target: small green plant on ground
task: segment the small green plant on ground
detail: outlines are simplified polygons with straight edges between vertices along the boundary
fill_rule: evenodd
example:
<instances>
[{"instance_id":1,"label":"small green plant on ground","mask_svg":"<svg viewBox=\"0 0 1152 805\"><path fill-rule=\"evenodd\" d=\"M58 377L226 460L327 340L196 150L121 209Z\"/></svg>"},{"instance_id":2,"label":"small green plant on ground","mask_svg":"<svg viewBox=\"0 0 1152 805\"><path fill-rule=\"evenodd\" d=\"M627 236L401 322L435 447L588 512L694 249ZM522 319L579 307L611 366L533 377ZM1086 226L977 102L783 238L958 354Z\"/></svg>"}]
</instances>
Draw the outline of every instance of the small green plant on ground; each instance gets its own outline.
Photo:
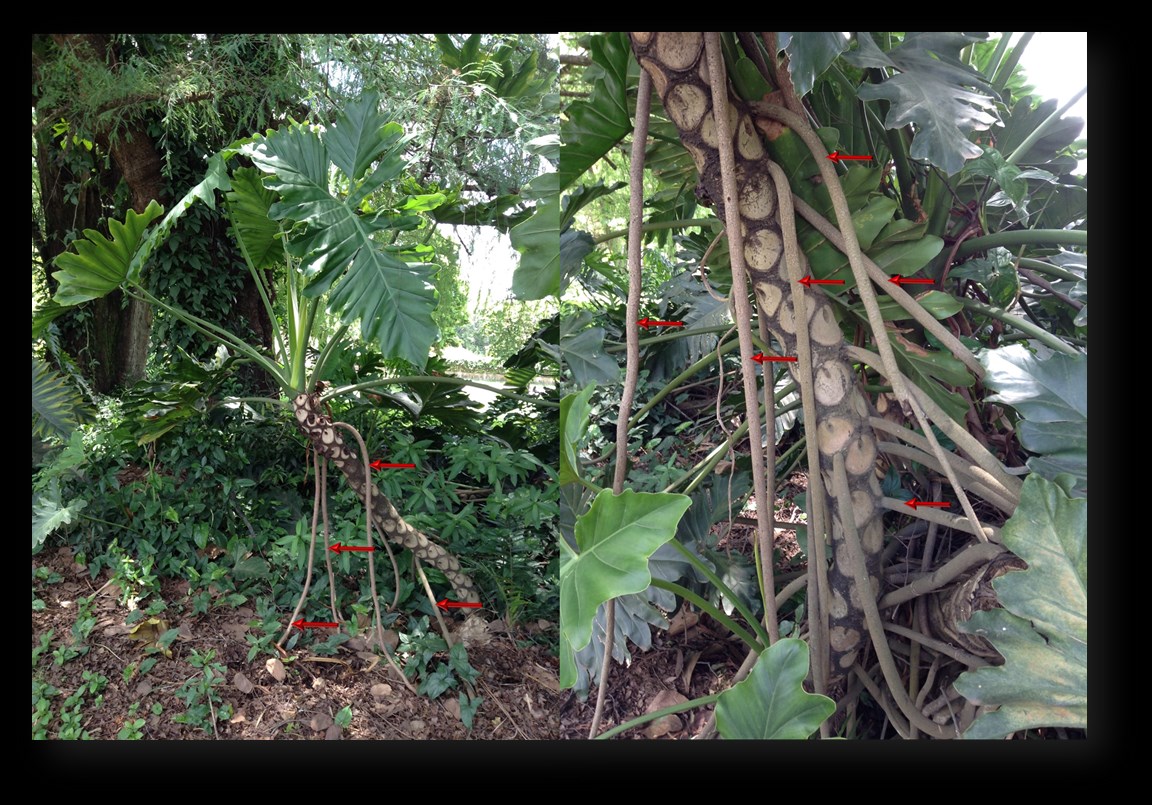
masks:
<instances>
[{"instance_id":1,"label":"small green plant on ground","mask_svg":"<svg viewBox=\"0 0 1152 805\"><path fill-rule=\"evenodd\" d=\"M32 649L32 666L34 670L38 664L41 657L49 650L55 630L53 629L40 636L39 644Z\"/></svg>"},{"instance_id":2,"label":"small green plant on ground","mask_svg":"<svg viewBox=\"0 0 1152 805\"><path fill-rule=\"evenodd\" d=\"M111 580L120 590L120 603L127 606L130 610L136 610L141 601L160 590L159 580L154 571L155 556L146 555L136 558L125 552L119 545L118 540L114 539L108 548L107 554L112 571ZM169 506L169 511L175 511Z\"/></svg>"},{"instance_id":3,"label":"small green plant on ground","mask_svg":"<svg viewBox=\"0 0 1152 805\"><path fill-rule=\"evenodd\" d=\"M187 680L175 693L176 697L185 703L187 711L174 717L172 721L200 728L207 733L214 732L214 720L225 720L231 717L230 707L222 704L218 688L225 680L226 667L214 661L216 655L214 650L210 649L203 653L195 649L187 661L195 668L201 669L199 673Z\"/></svg>"},{"instance_id":4,"label":"small green plant on ground","mask_svg":"<svg viewBox=\"0 0 1152 805\"><path fill-rule=\"evenodd\" d=\"M60 582L63 578L59 573L44 566L33 568L32 577L33 583L32 606L32 611L41 611L45 609L46 605L44 601L36 596L36 582L42 582L46 584L54 584Z\"/></svg>"},{"instance_id":5,"label":"small green plant on ground","mask_svg":"<svg viewBox=\"0 0 1152 805\"><path fill-rule=\"evenodd\" d=\"M410 679L419 680L417 691L433 700L462 683L469 689L481 674L470 665L465 647L459 642L449 649L442 636L430 630L427 616L411 619L404 632L400 632L397 652L403 658L404 672ZM471 728L473 718L482 698L461 692L459 700L462 720L466 727ZM448 655L447 663L441 659L446 650Z\"/></svg>"},{"instance_id":6,"label":"small green plant on ground","mask_svg":"<svg viewBox=\"0 0 1152 805\"><path fill-rule=\"evenodd\" d=\"M85 727L86 711L98 709L103 705L104 698L102 691L107 687L108 677L89 671L83 671L81 686L67 696L62 703L59 715L59 725L55 735L50 734L55 719L52 711L51 698L62 693L59 689L45 682L33 680L32 687L33 710L32 715L32 736L34 740L42 740L54 737L63 740L88 740L92 737Z\"/></svg>"},{"instance_id":7,"label":"small green plant on ground","mask_svg":"<svg viewBox=\"0 0 1152 805\"><path fill-rule=\"evenodd\" d=\"M141 718L133 718L136 714L141 703L138 701L132 703L128 709L128 717L119 731L117 735L117 740L140 740L143 736L143 728L145 724L145 719Z\"/></svg>"},{"instance_id":8,"label":"small green plant on ground","mask_svg":"<svg viewBox=\"0 0 1152 805\"><path fill-rule=\"evenodd\" d=\"M54 650L52 655L56 665L60 666L88 652L89 648L85 643L96 622L96 617L91 613L92 597L81 597L76 600L77 616L71 631L71 642L60 646Z\"/></svg>"},{"instance_id":9,"label":"small green plant on ground","mask_svg":"<svg viewBox=\"0 0 1152 805\"><path fill-rule=\"evenodd\" d=\"M50 684L34 679L32 683L32 739L37 740L44 740L49 737L48 730L54 718L52 710L51 697L55 696L61 691Z\"/></svg>"}]
</instances>

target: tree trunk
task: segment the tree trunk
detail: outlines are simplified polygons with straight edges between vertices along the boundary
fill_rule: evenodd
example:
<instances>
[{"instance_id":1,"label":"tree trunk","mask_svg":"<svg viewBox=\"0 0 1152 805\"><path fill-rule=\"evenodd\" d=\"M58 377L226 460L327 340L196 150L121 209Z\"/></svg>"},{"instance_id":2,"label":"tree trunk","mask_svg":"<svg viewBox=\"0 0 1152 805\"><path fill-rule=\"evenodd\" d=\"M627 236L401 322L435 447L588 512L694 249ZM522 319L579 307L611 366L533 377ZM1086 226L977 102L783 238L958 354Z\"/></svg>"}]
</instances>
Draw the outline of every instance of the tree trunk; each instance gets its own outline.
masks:
<instances>
[{"instance_id":1,"label":"tree trunk","mask_svg":"<svg viewBox=\"0 0 1152 805\"><path fill-rule=\"evenodd\" d=\"M40 185L40 200L44 221L42 230L35 220L33 238L40 256L47 289L53 293L57 284L52 278L54 259L66 250L68 233L80 234L86 229L99 229L103 214L101 185L96 160L79 149L67 153L54 142L50 128L46 126L36 134L38 176ZM118 345L128 324L129 311L122 309L122 294L118 291L105 297L85 303L82 318L70 311L56 320L62 348L75 359L80 370L97 393L108 393L121 384L124 378L121 355ZM37 109L39 119L46 122L56 118L52 110Z\"/></svg>"},{"instance_id":2,"label":"tree trunk","mask_svg":"<svg viewBox=\"0 0 1152 805\"><path fill-rule=\"evenodd\" d=\"M830 657L829 683L839 682L849 671L867 641L861 606L862 595L876 596L879 587L878 568L883 539L881 490L874 471L878 443L868 421L871 406L856 383L850 363L843 357L845 343L829 301L819 290L806 295L818 421L805 423L809 438L818 438L821 471L826 489L832 489L832 457L844 455L851 493L851 511L842 511L836 497L830 497L831 516L830 533L835 565L829 570L830 597L828 601ZM695 160L703 189L715 203L718 217L724 220L724 200L713 110L723 109L731 124L739 185L737 203L744 234L744 253L762 317L787 356L796 354L796 328L774 186L767 168L767 155L747 108L736 98L713 99L705 68L703 33L631 33L633 49L642 68L651 75L666 112L679 131L682 142ZM841 522L851 516L859 531L873 589L858 591L850 569Z\"/></svg>"},{"instance_id":3,"label":"tree trunk","mask_svg":"<svg viewBox=\"0 0 1152 805\"><path fill-rule=\"evenodd\" d=\"M81 345L76 336L66 340L66 346L92 378L94 388L102 393L143 378L148 352L153 311L147 305L133 298L123 307L120 294L116 293L88 304L93 314ZM95 132L95 142L108 152L129 188L132 209L140 214L154 198L164 204L166 198L161 156L142 121L116 129ZM39 136L42 197L49 231L45 233L47 243L57 242L62 245L58 252L45 254L45 271L51 271L51 262L63 249L63 235L70 229L94 228L101 216L99 187L87 188L81 210L91 222L79 228L69 219L65 228L57 229L74 212L60 194L59 174L46 176L55 160L46 152L53 148L48 131ZM52 41L62 50L71 50L90 69L115 72L117 61L106 34L52 35ZM54 117L51 110L39 110L41 121Z\"/></svg>"}]
</instances>

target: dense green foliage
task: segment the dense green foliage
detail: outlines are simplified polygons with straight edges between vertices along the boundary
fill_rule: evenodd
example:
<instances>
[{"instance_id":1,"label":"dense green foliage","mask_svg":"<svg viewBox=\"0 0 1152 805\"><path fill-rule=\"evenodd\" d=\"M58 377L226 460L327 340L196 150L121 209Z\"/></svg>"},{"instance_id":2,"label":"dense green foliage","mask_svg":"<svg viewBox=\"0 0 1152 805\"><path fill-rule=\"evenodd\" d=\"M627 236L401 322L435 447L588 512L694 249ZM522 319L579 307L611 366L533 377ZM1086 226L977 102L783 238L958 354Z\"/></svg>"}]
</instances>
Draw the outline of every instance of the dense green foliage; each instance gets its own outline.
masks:
<instances>
[{"instance_id":1,"label":"dense green foliage","mask_svg":"<svg viewBox=\"0 0 1152 805\"><path fill-rule=\"evenodd\" d=\"M873 333L847 257L826 235L798 217L797 236L812 278L843 283L814 290L831 298L845 342L874 350L877 338L889 338L901 373L1005 465L1046 477L1074 496L1086 497L1087 180L1073 172L1086 151L1079 120L1057 116L1056 103L1036 97L1017 63L1029 37L1017 45L980 35L940 33L776 33L776 52L760 34L721 34L720 41L733 93L755 103L772 93L784 52L807 117L829 153L868 154L872 161L843 163L836 168L862 251L883 273L932 283L930 292L912 288L920 306L957 338L967 363L931 329L879 292L885 335ZM627 487L659 497L680 491L690 505L671 533L662 526L660 549L646 542L630 559L647 558L649 587L625 560L597 565L598 546L613 534L593 528L603 488L611 484L628 333L625 235L632 133L639 71L628 35L619 32L567 38L586 67L566 67L561 80L570 98L561 132L563 318L560 349L565 358L561 434L561 520L567 549L562 572L562 637L574 660L563 681L584 695L600 676L606 609L588 605L616 596L613 656L621 662L653 644L652 627L667 628L669 614L681 606L703 610L758 652L765 648L760 566L771 560L780 586L804 573L808 564L806 516L790 523L802 552L787 561L742 548L737 523L753 492L747 414L732 307L733 279L723 222L700 195L697 170L656 90L645 153L641 317L685 322L683 329L642 331L634 403L628 415ZM766 365L755 374L762 407L769 381L775 390L775 410L762 412L776 436L774 501L787 492L780 514L805 508L805 496L786 491L792 472L806 470L806 433L795 426L800 400L796 382ZM794 194L832 221L832 204L818 160L792 131L787 128L762 142L784 170ZM884 464L883 495L894 500L935 500L932 465L897 448ZM891 384L867 362L854 357L852 370L889 419L919 432L895 407ZM803 586L776 613L779 634L811 633ZM919 569L921 557L899 543L914 519L892 511L883 517L891 555ZM1032 668L1019 658L997 693L1019 695ZM1024 514L980 504L983 522L1011 528ZM1087 584L1061 564L1032 583ZM1067 700L1077 716L1043 722L1049 726L1082 726L1078 682ZM879 735L885 715L860 715L856 736ZM1075 611L1058 633L1087 642ZM752 341L766 355L778 347L757 328L754 311ZM1055 630L1014 634L1018 644L1032 646ZM941 431L935 431L945 451L956 447ZM1079 655L1066 658L1080 680ZM1047 546L1074 555L1079 546ZM795 683L787 694L804 704ZM1067 534L1079 534L1068 514ZM1026 696L1044 699L1036 685ZM986 724L972 734L992 735Z\"/></svg>"},{"instance_id":2,"label":"dense green foliage","mask_svg":"<svg viewBox=\"0 0 1152 805\"><path fill-rule=\"evenodd\" d=\"M258 614L248 659L275 652L307 573L313 500L306 449L286 402L325 383L332 415L362 431L374 458L417 465L372 477L410 523L462 558L491 608L513 626L557 619L554 474L549 468L556 426L535 375L554 373L540 358L521 359L509 384L521 397L482 410L438 354L472 318L453 242L436 222L509 228L531 216L539 200L519 189L547 167L530 143L552 128L553 70L540 37L522 35L420 36L92 36L41 37L34 42L34 206L33 448L33 551L69 545L93 577L109 572L136 627L164 629L163 581L186 579L191 613L249 602ZM475 681L466 653L427 630L434 606L406 570L398 587L384 553L337 557L336 591L317 576L308 600L325 607L330 591L356 631L374 610L373 591L400 607L383 622L399 629L405 671L431 699ZM210 650L189 659L199 673L175 694L187 709L173 719L214 733L223 667ZM332 540L350 544L364 541L364 503L338 473L329 473L326 492ZM535 311L484 342L496 366L534 341ZM40 737L83 737L53 717L51 685L34 691L34 732ZM302 638L315 654L333 653L345 636ZM460 692L460 717L469 727L480 699ZM83 381L102 362L115 370L90 390ZM92 333L99 333L105 352L76 354ZM148 316L123 326L120 299ZM148 652L168 652L174 629L148 643ZM74 634L68 651L87 651L86 632ZM148 358L145 367L121 359L132 348ZM128 173L131 165L147 167L149 182ZM430 567L431 584L442 588L447 579ZM378 563L379 585L369 581L369 562ZM59 226L73 208L72 229ZM134 721L124 737L140 737Z\"/></svg>"}]
</instances>

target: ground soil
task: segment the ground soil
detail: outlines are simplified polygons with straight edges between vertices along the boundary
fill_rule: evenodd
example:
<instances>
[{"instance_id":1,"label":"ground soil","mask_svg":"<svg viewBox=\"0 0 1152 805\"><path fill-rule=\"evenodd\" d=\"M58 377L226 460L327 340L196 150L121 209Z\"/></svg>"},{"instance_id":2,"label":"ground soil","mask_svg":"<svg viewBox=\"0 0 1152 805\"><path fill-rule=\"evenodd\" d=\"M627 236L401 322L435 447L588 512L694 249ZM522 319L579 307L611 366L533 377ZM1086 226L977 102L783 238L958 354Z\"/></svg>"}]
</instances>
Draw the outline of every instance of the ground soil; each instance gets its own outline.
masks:
<instances>
[{"instance_id":1,"label":"ground soil","mask_svg":"<svg viewBox=\"0 0 1152 805\"><path fill-rule=\"evenodd\" d=\"M70 551L59 548L33 558L33 593L45 606L32 612L32 645L35 652L45 634L53 633L49 646L33 663L33 677L60 690L51 698L54 714L47 726L47 737L58 737L63 699L85 684L85 673L108 678L100 699L87 695L81 725L92 739L116 739L126 725L144 721L135 736L142 739L241 740L440 739L466 740L555 739L559 734L558 660L546 646L555 643L555 624L540 623L509 629L498 619L475 620L467 631L468 662L481 673L473 688L482 699L470 731L461 721L455 689L434 700L411 692L388 665L354 639L342 645L334 656L316 657L300 646L288 655L248 657L250 643L245 639L254 615L248 607L213 606L204 615L190 612L187 582L164 581L161 594L170 607L162 614L167 627L181 630L167 658L131 635L127 609L117 588L103 575L93 579L86 568L74 563ZM231 716L190 725L174 719L188 712L188 705L175 694L188 681L204 673L188 661L211 650L225 670L211 713ZM88 651L57 666L51 653L71 643L78 599L91 596L96 625L81 646ZM53 584L35 577L36 567L47 567L62 578ZM125 674L151 656L158 660L146 674ZM339 712L351 706L351 719L346 725L337 723ZM450 615L456 629L465 619Z\"/></svg>"}]
</instances>

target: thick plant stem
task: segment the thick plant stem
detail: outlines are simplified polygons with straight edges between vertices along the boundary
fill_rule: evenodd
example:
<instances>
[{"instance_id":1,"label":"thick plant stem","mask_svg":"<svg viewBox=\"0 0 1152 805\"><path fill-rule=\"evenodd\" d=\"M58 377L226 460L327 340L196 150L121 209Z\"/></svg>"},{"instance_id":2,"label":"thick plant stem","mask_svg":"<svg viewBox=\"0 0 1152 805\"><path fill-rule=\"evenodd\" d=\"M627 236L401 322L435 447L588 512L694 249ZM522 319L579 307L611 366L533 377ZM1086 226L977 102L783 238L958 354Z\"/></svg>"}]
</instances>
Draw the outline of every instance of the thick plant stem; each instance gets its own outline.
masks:
<instances>
[{"instance_id":1,"label":"thick plant stem","mask_svg":"<svg viewBox=\"0 0 1152 805\"><path fill-rule=\"evenodd\" d=\"M1002 246L1010 248L1023 245L1063 245L1088 248L1088 232L1083 230L1008 230L966 240L956 252L956 258L960 259L979 251L983 251L998 246Z\"/></svg>"},{"instance_id":2,"label":"thick plant stem","mask_svg":"<svg viewBox=\"0 0 1152 805\"><path fill-rule=\"evenodd\" d=\"M1088 88L1085 86L1071 97L1063 106L1055 111L1025 138L1025 139L1005 160L1007 164L1016 164L1043 136L1059 119L1087 93Z\"/></svg>"},{"instance_id":3,"label":"thick plant stem","mask_svg":"<svg viewBox=\"0 0 1152 805\"><path fill-rule=\"evenodd\" d=\"M415 688L403 673L384 641L383 626L376 584L374 560L369 556L369 569L370 587L373 600L375 620L374 625L378 647L394 670L404 681L409 690L416 694ZM361 434L353 427L347 423L339 422L333 425L349 430L355 438L360 449L360 455L366 475L370 470L370 456ZM372 499L373 485L369 484L364 497L366 522L366 545L372 547ZM396 568L395 558L389 549L389 556ZM398 576L397 570L397 596L399 591Z\"/></svg>"},{"instance_id":4,"label":"thick plant stem","mask_svg":"<svg viewBox=\"0 0 1152 805\"><path fill-rule=\"evenodd\" d=\"M319 396L316 392L298 394L293 401L296 422L300 429L320 454L332 460L361 499L370 499L372 518L377 529L394 543L411 550L417 556L440 570L450 582L457 597L464 602L480 602L473 579L461 570L459 560L406 522L388 499L376 489L367 490L372 483L366 467L344 443L331 419L320 409Z\"/></svg>"},{"instance_id":5,"label":"thick plant stem","mask_svg":"<svg viewBox=\"0 0 1152 805\"><path fill-rule=\"evenodd\" d=\"M855 487L852 502L857 511L841 512L835 501L825 528L820 525L824 506L814 505L812 529L819 534L830 533L835 547L843 533L836 523L846 516L864 524L870 554L877 563L882 542L880 487L874 476L875 438L865 418L869 410L843 354L845 343L828 300L815 292L807 302L807 314L800 314L793 303L788 269L784 266L783 237L776 193L766 166L766 150L745 104L723 92L714 94L704 56L704 34L697 32L632 32L632 46L642 68L651 75L668 114L699 171L701 187L725 217L730 206L740 215L737 229L743 236L743 248L729 251L741 252L768 330L779 343L782 355L797 354L797 330L807 328L814 344L812 364L817 370L817 416L805 422L809 436L819 444L821 467L809 467L810 473L830 472L829 455L839 450L849 450ZM827 607L822 607L821 594L814 589L808 605L817 629L821 612L829 613L828 637L816 634L813 641L813 670L819 686L822 668L827 667L829 683L843 679L866 642L861 613L853 603L861 595L850 590L855 580L837 571L836 582L829 578ZM717 120L725 114L729 120L738 191L735 197L725 197ZM814 575L825 572L819 560L811 563ZM822 550L820 539L813 540L814 551ZM797 380L801 380L799 367L791 366Z\"/></svg>"}]
</instances>

